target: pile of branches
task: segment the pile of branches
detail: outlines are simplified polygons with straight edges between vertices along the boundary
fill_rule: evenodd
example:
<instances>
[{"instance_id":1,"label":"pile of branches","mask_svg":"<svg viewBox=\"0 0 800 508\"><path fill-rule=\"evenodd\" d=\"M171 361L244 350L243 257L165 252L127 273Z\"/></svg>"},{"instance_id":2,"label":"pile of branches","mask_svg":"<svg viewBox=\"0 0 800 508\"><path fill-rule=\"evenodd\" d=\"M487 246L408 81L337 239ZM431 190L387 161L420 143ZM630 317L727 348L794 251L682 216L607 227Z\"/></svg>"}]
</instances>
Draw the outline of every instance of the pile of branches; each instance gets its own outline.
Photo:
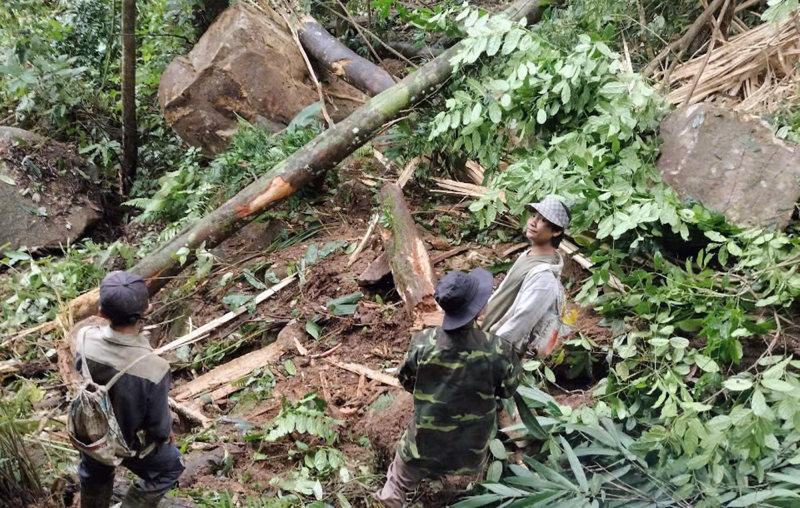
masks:
<instances>
[{"instance_id":1,"label":"pile of branches","mask_svg":"<svg viewBox=\"0 0 800 508\"><path fill-rule=\"evenodd\" d=\"M740 35L734 36L706 53L677 66L669 78L670 92L667 99L673 104L691 104L709 99L741 111L759 113L774 111L779 103L794 96L798 85L798 74L797 65L800 58L800 35L797 18L789 18L777 24L764 23Z\"/></svg>"}]
</instances>

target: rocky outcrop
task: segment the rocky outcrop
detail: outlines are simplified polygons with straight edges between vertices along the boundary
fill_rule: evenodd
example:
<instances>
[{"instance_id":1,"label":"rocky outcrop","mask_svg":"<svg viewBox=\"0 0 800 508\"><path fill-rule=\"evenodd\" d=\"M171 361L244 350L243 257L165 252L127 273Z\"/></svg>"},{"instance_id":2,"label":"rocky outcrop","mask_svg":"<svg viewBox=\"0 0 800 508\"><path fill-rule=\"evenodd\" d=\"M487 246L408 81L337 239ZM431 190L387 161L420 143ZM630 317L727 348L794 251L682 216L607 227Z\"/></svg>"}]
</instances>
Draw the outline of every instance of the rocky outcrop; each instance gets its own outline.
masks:
<instances>
[{"instance_id":1,"label":"rocky outcrop","mask_svg":"<svg viewBox=\"0 0 800 508\"><path fill-rule=\"evenodd\" d=\"M30 132L11 128L0 128L0 248L15 250L24 247L29 249L56 248L77 241L89 226L99 218L98 208L91 200L91 186L87 176L95 170L92 166L74 153L69 146L48 140Z\"/></svg>"},{"instance_id":2,"label":"rocky outcrop","mask_svg":"<svg viewBox=\"0 0 800 508\"><path fill-rule=\"evenodd\" d=\"M758 118L706 104L699 104L676 110L666 117L661 125L661 135L664 139L658 164L662 178L672 186L684 201L694 199L709 208L725 215L728 221L743 226L773 226L784 228L789 224L795 205L800 197L800 147L776 138L767 123Z\"/></svg>"},{"instance_id":3,"label":"rocky outcrop","mask_svg":"<svg viewBox=\"0 0 800 508\"><path fill-rule=\"evenodd\" d=\"M164 117L182 139L210 154L222 151L238 128L240 117L251 123L263 125L275 131L282 129L304 108L319 100L317 89L309 77L307 67L297 45L281 17L271 10L262 11L245 2L237 2L221 14L186 57L178 57L170 64L161 77L159 99ZM322 85L331 103L327 108L335 121L346 117L369 97L336 77Z\"/></svg>"}]
</instances>

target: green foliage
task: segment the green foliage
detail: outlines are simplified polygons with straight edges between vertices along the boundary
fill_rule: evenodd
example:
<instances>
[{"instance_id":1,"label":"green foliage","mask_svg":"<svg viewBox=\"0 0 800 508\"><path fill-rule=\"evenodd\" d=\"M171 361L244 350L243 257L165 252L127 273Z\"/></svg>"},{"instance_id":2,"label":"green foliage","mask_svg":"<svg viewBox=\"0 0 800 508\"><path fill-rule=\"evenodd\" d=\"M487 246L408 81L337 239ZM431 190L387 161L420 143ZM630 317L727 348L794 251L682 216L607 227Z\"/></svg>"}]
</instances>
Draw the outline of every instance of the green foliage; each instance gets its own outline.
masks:
<instances>
[{"instance_id":1,"label":"green foliage","mask_svg":"<svg viewBox=\"0 0 800 508\"><path fill-rule=\"evenodd\" d=\"M768 0L769 9L765 10L761 17L764 22L773 22L773 23L782 21L790 17L795 10L800 6L800 2L797 0Z\"/></svg>"},{"instance_id":2,"label":"green foliage","mask_svg":"<svg viewBox=\"0 0 800 508\"><path fill-rule=\"evenodd\" d=\"M164 221L169 222L160 235L160 241L165 241L173 237L187 225L200 219L230 197L293 153L314 137L319 132L315 129L296 130L279 136L273 135L267 130L255 127L242 120L240 130L234 135L230 148L205 165L198 148L190 148L176 170L168 172L158 180L159 189L150 198L136 198L126 203L143 210L136 220L141 222Z\"/></svg>"},{"instance_id":3,"label":"green foliage","mask_svg":"<svg viewBox=\"0 0 800 508\"><path fill-rule=\"evenodd\" d=\"M199 489L191 492L191 496L197 505L201 507L218 508L280 508L301 507L306 506L299 497L295 495L279 496L261 496L257 497L249 496L234 503L234 497L230 492L224 491Z\"/></svg>"},{"instance_id":4,"label":"green foliage","mask_svg":"<svg viewBox=\"0 0 800 508\"><path fill-rule=\"evenodd\" d=\"M110 184L118 166L121 132L119 128L121 107L119 90L120 84L119 11L120 3L103 0L79 0L75 2L48 2L25 0L10 0L0 4L0 104L14 113L13 117L19 126L40 131L53 138L77 142L83 152L91 154ZM146 191L152 176L171 166L182 153L181 142L165 123L156 98L160 76L168 63L176 56L187 52L195 37L192 21L193 0L157 0L137 4L137 109L140 139L141 178L133 193Z\"/></svg>"},{"instance_id":5,"label":"green foliage","mask_svg":"<svg viewBox=\"0 0 800 508\"><path fill-rule=\"evenodd\" d=\"M60 257L46 257L35 259L27 252L5 251L0 258L0 266L9 267L9 275L0 284L0 307L2 314L0 321L0 336L34 326L55 318L60 304L74 298L98 285L109 269L109 262L120 263L125 267L132 265L136 254L133 248L119 241L107 247L96 244L89 239L80 244L67 246Z\"/></svg>"},{"instance_id":6,"label":"green foliage","mask_svg":"<svg viewBox=\"0 0 800 508\"><path fill-rule=\"evenodd\" d=\"M247 440L256 440L275 441L291 433L295 432L321 438L330 445L338 441L338 432L333 428L344 423L327 416L324 412L326 405L325 401L316 396L316 392L312 392L299 401L292 403L283 398L281 410L271 423L267 432L248 436Z\"/></svg>"},{"instance_id":7,"label":"green foliage","mask_svg":"<svg viewBox=\"0 0 800 508\"><path fill-rule=\"evenodd\" d=\"M525 461L527 468L510 466L502 483L486 484L487 494L465 500L463 506L495 504L557 506L572 502L589 505L599 497L609 506L682 502L697 507L742 506L759 502L788 507L799 494L796 483L785 483L799 460L794 420L799 366L790 358L767 356L732 378L730 367L743 360L742 338L772 334L783 307L790 307L800 293L800 241L795 236L766 229L743 229L726 223L723 217L691 203L681 204L671 189L661 181L654 164L657 147L656 128L665 105L649 85L629 70L607 41L612 35L597 18L574 22L579 11L567 9L567 21L556 13L536 30L466 10L469 37L453 65L482 64L458 76L428 126L429 149L467 153L493 169L502 157L513 162L506 170L491 173L489 193L470 207L486 228L505 212L525 217L524 204L556 193L573 206L571 231L595 266L576 299L595 307L613 327L614 343L602 346L576 338L562 352L571 375L594 371L604 359L609 375L595 388L596 403L573 411L524 386L520 391L534 407L549 413L536 422L551 434L541 452ZM595 26L588 34L562 32L560 39L546 36L566 26ZM530 364L528 368L555 383L555 374L546 366ZM678 259L674 245L685 244L689 259ZM621 283L619 291L603 291L613 277ZM638 255L649 259L646 268L632 259ZM502 464L491 472L497 478Z\"/></svg>"},{"instance_id":8,"label":"green foliage","mask_svg":"<svg viewBox=\"0 0 800 508\"><path fill-rule=\"evenodd\" d=\"M47 495L45 481L45 469L49 468L50 462L38 463L33 459L31 443L25 442L36 429L36 424L23 420L30 415L32 403L40 401L45 394L33 384L26 381L16 383L16 392L0 398L0 494L4 500L14 499L25 505L39 505L45 502Z\"/></svg>"}]
</instances>

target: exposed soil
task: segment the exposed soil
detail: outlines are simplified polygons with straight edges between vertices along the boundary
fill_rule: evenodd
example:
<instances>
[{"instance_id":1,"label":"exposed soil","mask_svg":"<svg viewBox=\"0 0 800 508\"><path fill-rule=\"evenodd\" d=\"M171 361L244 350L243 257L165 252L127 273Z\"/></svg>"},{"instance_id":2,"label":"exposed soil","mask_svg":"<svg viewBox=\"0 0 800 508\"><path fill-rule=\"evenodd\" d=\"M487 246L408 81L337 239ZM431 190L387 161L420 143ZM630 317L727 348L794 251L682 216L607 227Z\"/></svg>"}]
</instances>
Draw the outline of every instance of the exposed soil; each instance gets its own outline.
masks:
<instances>
[{"instance_id":1,"label":"exposed soil","mask_svg":"<svg viewBox=\"0 0 800 508\"><path fill-rule=\"evenodd\" d=\"M306 335L299 347L288 348L277 363L267 366L276 379L271 392L262 397L237 403L235 396L215 403L201 398L195 401L207 416L219 419L209 444L198 442L190 444L185 458L188 468L180 484L182 492L213 489L229 491L240 499L250 495L275 495L279 490L272 479L288 480L302 468L302 454L289 455L297 438L309 444L309 436L293 434L276 442L245 441L245 436L268 426L280 410L282 397L293 402L314 391L327 402L326 414L340 421L336 448L348 455L348 469L361 480L342 485L334 474L327 481L325 493L346 492L353 506L370 506L369 495L382 484L384 472L413 413L412 395L333 365L329 361L351 362L392 376L406 353L413 325L390 281L380 287L359 288L356 278L383 252L379 235L375 233L352 266L343 248L339 248L307 269L304 284L293 283L243 316L220 328L192 348L189 357L203 356L210 344L234 345L247 335L244 331L263 327L221 358L195 363L192 370L172 352L166 357L174 363L173 381L176 387L230 360L274 342L278 331L292 319L304 328L307 321L315 320L322 330L318 339ZM188 271L159 293L149 318L153 344L164 344L226 313L230 309L221 299L230 294L255 295L263 291L246 280L244 268L268 286L267 271L280 280L298 267L313 243L320 251L331 240L356 244L363 238L373 212L377 188L369 182L394 177L368 161L355 160L343 168L337 190L332 195L318 188L313 213L289 212L287 204L263 220L255 221L212 251L218 261L210 275L184 289ZM433 267L436 278L451 270L497 267L496 283L504 278L503 264L512 262L520 251L505 255L515 243L467 244L468 248ZM445 478L423 483L414 500L421 506L444 506L456 499L475 478ZM451 224L432 217L419 228L432 258L465 244ZM610 340L611 331L599 325L600 318L590 309L580 309L575 330L601 342ZM336 316L325 306L330 300L358 292L363 294L353 315ZM411 182L405 193L412 211L425 209L430 196ZM557 395L560 403L574 405L586 400L576 393ZM288 247L285 241L313 231L317 234ZM575 282L583 275L579 270L571 270L568 277ZM297 371L292 375L285 367L289 360ZM179 440L201 431L196 429L180 436ZM442 208L454 210L453 202Z\"/></svg>"}]
</instances>

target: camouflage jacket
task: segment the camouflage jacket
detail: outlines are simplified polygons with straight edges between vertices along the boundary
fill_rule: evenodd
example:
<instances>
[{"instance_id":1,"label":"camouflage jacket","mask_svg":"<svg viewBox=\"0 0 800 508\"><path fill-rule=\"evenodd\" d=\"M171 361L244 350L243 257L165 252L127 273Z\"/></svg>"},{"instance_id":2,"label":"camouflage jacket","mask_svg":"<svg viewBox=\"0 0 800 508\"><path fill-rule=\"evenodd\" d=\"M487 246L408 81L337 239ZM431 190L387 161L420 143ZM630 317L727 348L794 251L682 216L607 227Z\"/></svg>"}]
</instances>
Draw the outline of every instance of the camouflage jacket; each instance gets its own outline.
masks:
<instances>
[{"instance_id":1,"label":"camouflage jacket","mask_svg":"<svg viewBox=\"0 0 800 508\"><path fill-rule=\"evenodd\" d=\"M512 396L518 386L519 365L511 360L509 346L498 337L481 331L474 324L448 333L437 327L426 329L414 335L408 352L398 374L399 379L405 389L414 395L414 418L402 438L398 450L403 460L408 464L434 474L475 474L484 465L487 455L488 443L496 429L496 397L507 398Z\"/></svg>"}]
</instances>

